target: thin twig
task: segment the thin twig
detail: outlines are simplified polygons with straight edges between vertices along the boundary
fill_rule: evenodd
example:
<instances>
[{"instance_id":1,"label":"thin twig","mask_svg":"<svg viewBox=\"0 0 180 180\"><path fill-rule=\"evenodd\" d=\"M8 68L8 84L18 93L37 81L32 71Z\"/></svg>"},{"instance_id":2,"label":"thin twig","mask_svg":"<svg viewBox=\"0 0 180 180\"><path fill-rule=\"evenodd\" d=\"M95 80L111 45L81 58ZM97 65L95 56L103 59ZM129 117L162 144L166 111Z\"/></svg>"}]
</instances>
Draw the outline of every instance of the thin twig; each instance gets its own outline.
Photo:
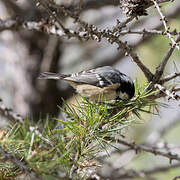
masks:
<instances>
[{"instance_id":1,"label":"thin twig","mask_svg":"<svg viewBox=\"0 0 180 180\"><path fill-rule=\"evenodd\" d=\"M165 77L160 80L160 84L164 84L165 82L169 82L171 80L175 79L175 78L180 76L180 72L176 72L172 74Z\"/></svg>"},{"instance_id":2,"label":"thin twig","mask_svg":"<svg viewBox=\"0 0 180 180\"><path fill-rule=\"evenodd\" d=\"M172 43L172 47L174 47L175 46L180 52L180 48L176 41L175 41L169 32L169 27L167 25L167 19L166 18L161 11L161 10L156 0L152 0L154 4L157 9L157 10L161 17L161 19L163 23L166 33L168 37Z\"/></svg>"},{"instance_id":3,"label":"thin twig","mask_svg":"<svg viewBox=\"0 0 180 180\"><path fill-rule=\"evenodd\" d=\"M119 40L115 41L119 46L120 47L125 51L126 51L127 55L129 55L138 66L142 71L147 79L149 83L151 80L152 82L153 75L152 73L147 66L144 65L138 56L136 52L135 52L125 43L124 43L118 39Z\"/></svg>"},{"instance_id":4,"label":"thin twig","mask_svg":"<svg viewBox=\"0 0 180 180\"><path fill-rule=\"evenodd\" d=\"M158 149L154 147L150 147L143 145L138 145L134 143L128 142L127 140L117 139L116 141L119 143L129 147L132 149L134 149L138 154L138 152L143 151L151 153L155 155L157 155L165 157L169 159L171 164L172 159L173 160L175 160L180 161L180 156L178 154L174 154L171 152L164 152L157 150Z\"/></svg>"},{"instance_id":5,"label":"thin twig","mask_svg":"<svg viewBox=\"0 0 180 180\"><path fill-rule=\"evenodd\" d=\"M48 24L47 26L47 22L42 20L38 22L34 21L27 21L9 20L1 20L0 23L0 32L6 30L16 30L21 28L22 29L26 29L26 30L42 32L51 35L55 35L59 37L75 37L79 39L81 38L85 38L85 32L81 32L77 33L76 31L70 30L68 30L70 31L65 33L62 29L56 27L56 25L52 25Z\"/></svg>"},{"instance_id":6,"label":"thin twig","mask_svg":"<svg viewBox=\"0 0 180 180\"><path fill-rule=\"evenodd\" d=\"M161 91L156 94L150 96L147 98L153 99L155 99L153 100L160 98L168 96L167 95L167 94ZM180 90L179 86L178 88L173 88L173 92L175 93L180 91Z\"/></svg>"},{"instance_id":7,"label":"thin twig","mask_svg":"<svg viewBox=\"0 0 180 180\"><path fill-rule=\"evenodd\" d=\"M159 90L165 94L166 94L166 95L168 98L169 99L179 100L180 98L180 96L176 94L173 90L171 91L167 90L166 88L159 84L155 84L154 87L159 89Z\"/></svg>"},{"instance_id":8,"label":"thin twig","mask_svg":"<svg viewBox=\"0 0 180 180\"><path fill-rule=\"evenodd\" d=\"M69 29L65 28L65 27L58 16L57 15L55 11L53 13L47 4L44 0L36 0L39 4L43 6L50 16L51 16L56 20L63 31L68 37L75 37L79 38L78 33L71 33L71 31Z\"/></svg>"},{"instance_id":9,"label":"thin twig","mask_svg":"<svg viewBox=\"0 0 180 180\"><path fill-rule=\"evenodd\" d=\"M127 30L123 30L119 32L120 35L133 34L148 35L165 35L165 32L163 31L153 29L149 29L137 30L133 30L129 29ZM169 32L173 35L178 35L178 32L174 31Z\"/></svg>"},{"instance_id":10,"label":"thin twig","mask_svg":"<svg viewBox=\"0 0 180 180\"><path fill-rule=\"evenodd\" d=\"M57 17L55 13L51 13L51 11L48 5L42 0L37 0L46 10L50 16L51 16L58 21L58 23L64 32L65 34L68 30L69 32L69 30L65 28L60 19L60 18Z\"/></svg>"},{"instance_id":11,"label":"thin twig","mask_svg":"<svg viewBox=\"0 0 180 180\"><path fill-rule=\"evenodd\" d=\"M132 16L126 19L122 22L118 21L116 26L112 29L112 32L118 32L116 31L121 32L122 28L126 27L127 24L132 21L132 20L136 17Z\"/></svg>"},{"instance_id":12,"label":"thin twig","mask_svg":"<svg viewBox=\"0 0 180 180\"><path fill-rule=\"evenodd\" d=\"M175 48L175 46L171 46L168 51L166 55L164 57L161 63L157 69L157 73L156 71L155 76L160 74L161 76L163 72L167 63L173 52ZM180 34L179 34L175 42L178 43L180 40Z\"/></svg>"},{"instance_id":13,"label":"thin twig","mask_svg":"<svg viewBox=\"0 0 180 180\"><path fill-rule=\"evenodd\" d=\"M163 59L159 66L156 68L156 72L155 72L153 80L148 89L149 89L153 88L156 83L159 83L160 80L163 74L163 73L168 61L172 54L175 48L175 46L171 46L166 54ZM180 34L179 34L176 40L176 43L180 41Z\"/></svg>"}]
</instances>

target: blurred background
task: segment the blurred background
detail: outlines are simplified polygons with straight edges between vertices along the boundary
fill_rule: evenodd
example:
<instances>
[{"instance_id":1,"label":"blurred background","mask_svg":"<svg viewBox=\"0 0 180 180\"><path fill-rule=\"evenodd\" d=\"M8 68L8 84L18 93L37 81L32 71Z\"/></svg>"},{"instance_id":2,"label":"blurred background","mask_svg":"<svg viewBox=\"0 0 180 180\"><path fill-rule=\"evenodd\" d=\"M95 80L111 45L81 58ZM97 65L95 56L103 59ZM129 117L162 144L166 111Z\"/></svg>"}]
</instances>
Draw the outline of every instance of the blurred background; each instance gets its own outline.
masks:
<instances>
[{"instance_id":1,"label":"blurred background","mask_svg":"<svg viewBox=\"0 0 180 180\"><path fill-rule=\"evenodd\" d=\"M62 98L66 100L70 99L75 92L66 82L60 81L38 80L37 78L41 72L47 71L65 73L69 74L83 70L106 65L113 66L132 77L132 79L144 84L145 82L145 77L134 62L130 58L125 56L123 51L117 49L116 45L113 45L103 40L99 44L95 41L90 41L84 42L77 39L71 39L50 35L33 30L31 31L21 27L17 27L10 29L5 29L1 28L1 21L5 21L11 19L20 19L20 21L38 21L42 19L48 19L48 15L43 8L36 7L35 1L17 0L0 0L0 97L5 105L25 117L30 115L36 122L40 118L46 118L47 114L53 117L57 117L60 112L58 107L63 105ZM136 124L126 130L126 135L132 140L136 140L136 142L148 142L152 143L157 140L158 132L173 122L175 124L166 135L158 142L169 142L172 146L174 152L180 153L180 144L179 140L180 132L180 118L180 110L178 102L172 102L165 99L158 100L168 104L168 108L159 108L160 116L144 116L144 121ZM154 72L157 65L159 64L169 48L169 40L166 36L150 35L126 34L121 39L128 42L136 51L144 63ZM100 28L110 28L116 25L116 19L123 21L126 17L117 5L117 0L111 3L94 5L91 1L84 0L85 5L80 17L87 22L95 25ZM138 20L128 24L128 28L137 30L148 29L163 29L158 12L153 8L148 8L148 16L140 17ZM177 0L172 3L165 3L162 7L164 13L168 19L171 30L177 29L180 32L180 1ZM145 154L147 155L136 156L133 162L124 164L131 168L138 170L156 165L165 164L169 163L167 159L161 158ZM180 53L175 50L164 73L169 74L180 70ZM164 180L172 178L176 174L180 173L180 169L176 169L165 175L159 174L157 177ZM78 29L72 19L62 17L65 26L72 29ZM72 0L57 0L57 4L62 4L68 6L73 6L80 1ZM3 117L0 117L0 126L4 127L7 123Z\"/></svg>"}]
</instances>

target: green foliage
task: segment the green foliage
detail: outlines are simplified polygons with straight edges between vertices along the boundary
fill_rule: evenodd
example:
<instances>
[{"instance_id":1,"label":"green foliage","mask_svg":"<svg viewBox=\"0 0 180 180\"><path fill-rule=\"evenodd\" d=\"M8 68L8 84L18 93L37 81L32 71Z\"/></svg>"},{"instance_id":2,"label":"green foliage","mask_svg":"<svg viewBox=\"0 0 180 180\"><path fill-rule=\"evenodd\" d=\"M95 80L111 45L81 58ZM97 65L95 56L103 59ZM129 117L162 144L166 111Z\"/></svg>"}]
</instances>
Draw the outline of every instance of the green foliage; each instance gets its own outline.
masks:
<instances>
[{"instance_id":1,"label":"green foliage","mask_svg":"<svg viewBox=\"0 0 180 180\"><path fill-rule=\"evenodd\" d=\"M86 99L81 98L81 101L76 100L76 105L70 105L65 102L65 107L62 109L66 117L64 120L48 118L45 123L34 126L30 125L28 119L22 124L16 124L10 127L4 138L0 141L0 145L9 152L14 154L20 159L24 159L27 163L29 168L34 170L38 174L47 179L56 179L57 174L66 174L67 178L71 173L73 165L77 168L84 166L85 161L87 168L92 162L95 163L95 158L98 157L98 153L106 151L107 153L109 147L117 148L114 144L114 139L122 137L122 129L136 122L136 119L142 119L141 113L153 113L154 107L158 104L154 101L147 98L153 93L151 92L146 92L146 88L141 88L136 83L136 95L132 100L128 101L111 102L94 104ZM4 173L3 167L6 167L6 175L8 178L8 170L15 167L8 161L7 162L8 168L3 161L0 165L0 174L4 176L3 171ZM14 176L18 175L15 170L14 172ZM55 126L55 122L58 122L58 126Z\"/></svg>"}]
</instances>

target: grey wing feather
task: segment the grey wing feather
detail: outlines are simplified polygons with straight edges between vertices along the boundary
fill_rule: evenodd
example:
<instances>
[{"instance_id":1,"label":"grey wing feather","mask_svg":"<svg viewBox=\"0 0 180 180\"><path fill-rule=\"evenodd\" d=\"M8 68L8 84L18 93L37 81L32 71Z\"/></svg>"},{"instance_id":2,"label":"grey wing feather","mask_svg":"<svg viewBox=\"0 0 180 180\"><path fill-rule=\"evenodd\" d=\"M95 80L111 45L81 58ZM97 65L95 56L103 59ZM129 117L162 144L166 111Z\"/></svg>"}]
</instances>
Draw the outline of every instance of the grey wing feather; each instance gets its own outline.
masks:
<instances>
[{"instance_id":1,"label":"grey wing feather","mask_svg":"<svg viewBox=\"0 0 180 180\"><path fill-rule=\"evenodd\" d=\"M98 86L99 82L96 76L96 74L85 72L87 73L83 73L82 75L82 73L76 76L74 75L73 77L73 75L69 77L64 78L64 80L69 81L71 81L79 83L89 84L93 85Z\"/></svg>"},{"instance_id":2,"label":"grey wing feather","mask_svg":"<svg viewBox=\"0 0 180 180\"><path fill-rule=\"evenodd\" d=\"M100 87L105 87L109 85L115 84L117 82L112 82L112 76L114 73L119 76L119 71L118 71L113 68L109 66L103 66L105 67L101 67L94 69L92 69L87 71L83 71L79 73L72 74L71 76L64 78L64 80L76 82L77 83L81 83L88 84Z\"/></svg>"}]
</instances>

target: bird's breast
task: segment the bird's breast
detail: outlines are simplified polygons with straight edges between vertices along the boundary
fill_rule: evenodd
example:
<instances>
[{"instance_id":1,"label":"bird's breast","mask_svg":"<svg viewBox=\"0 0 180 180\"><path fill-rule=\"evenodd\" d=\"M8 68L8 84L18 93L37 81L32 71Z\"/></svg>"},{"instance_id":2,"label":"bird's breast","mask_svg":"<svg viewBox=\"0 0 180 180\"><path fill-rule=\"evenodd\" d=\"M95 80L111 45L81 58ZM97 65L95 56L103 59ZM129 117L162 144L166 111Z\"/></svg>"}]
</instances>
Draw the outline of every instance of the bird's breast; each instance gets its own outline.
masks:
<instances>
[{"instance_id":1,"label":"bird's breast","mask_svg":"<svg viewBox=\"0 0 180 180\"><path fill-rule=\"evenodd\" d=\"M107 101L116 99L116 95L117 95L116 91L116 87L112 87L112 86L101 88L96 86L85 84L81 84L83 85L78 85L76 88L77 92L81 95L88 98L92 101L94 102Z\"/></svg>"}]
</instances>

